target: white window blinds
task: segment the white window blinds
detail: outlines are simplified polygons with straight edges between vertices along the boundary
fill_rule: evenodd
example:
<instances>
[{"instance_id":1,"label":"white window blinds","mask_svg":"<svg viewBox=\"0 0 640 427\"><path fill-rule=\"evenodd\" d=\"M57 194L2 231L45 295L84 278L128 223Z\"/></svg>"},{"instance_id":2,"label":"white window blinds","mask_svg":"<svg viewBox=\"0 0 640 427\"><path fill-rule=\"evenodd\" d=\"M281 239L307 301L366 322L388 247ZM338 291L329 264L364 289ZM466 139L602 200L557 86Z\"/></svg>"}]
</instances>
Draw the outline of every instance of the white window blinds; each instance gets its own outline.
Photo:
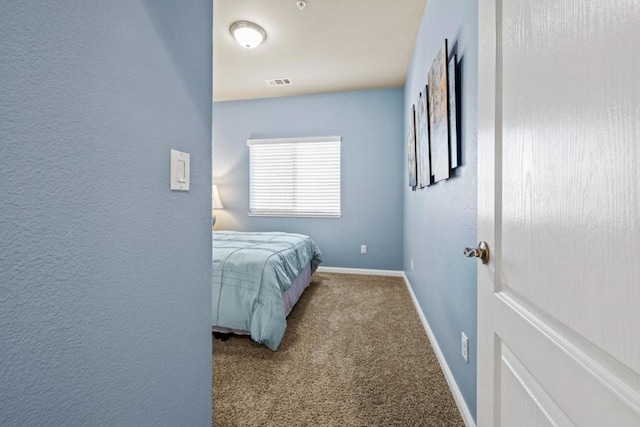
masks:
<instances>
[{"instance_id":1,"label":"white window blinds","mask_svg":"<svg viewBox=\"0 0 640 427\"><path fill-rule=\"evenodd\" d=\"M340 137L319 137L317 138L297 138L248 140L250 155L250 215L287 216L341 217L340 196Z\"/></svg>"}]
</instances>

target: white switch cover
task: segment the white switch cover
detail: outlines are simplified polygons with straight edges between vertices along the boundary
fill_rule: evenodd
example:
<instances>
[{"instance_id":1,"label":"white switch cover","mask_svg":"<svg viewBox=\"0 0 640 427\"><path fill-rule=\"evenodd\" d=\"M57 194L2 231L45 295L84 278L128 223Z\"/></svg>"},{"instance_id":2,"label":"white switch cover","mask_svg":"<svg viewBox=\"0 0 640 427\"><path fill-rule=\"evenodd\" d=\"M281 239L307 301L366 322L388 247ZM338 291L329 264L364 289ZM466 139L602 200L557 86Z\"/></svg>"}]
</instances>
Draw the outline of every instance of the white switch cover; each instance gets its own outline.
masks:
<instances>
[{"instance_id":1,"label":"white switch cover","mask_svg":"<svg viewBox=\"0 0 640 427\"><path fill-rule=\"evenodd\" d=\"M190 154L171 149L171 174L170 189L176 191L189 191L190 163Z\"/></svg>"},{"instance_id":2,"label":"white switch cover","mask_svg":"<svg viewBox=\"0 0 640 427\"><path fill-rule=\"evenodd\" d=\"M461 335L461 350L462 356L467 363L468 363L468 340L467 336L463 333Z\"/></svg>"}]
</instances>

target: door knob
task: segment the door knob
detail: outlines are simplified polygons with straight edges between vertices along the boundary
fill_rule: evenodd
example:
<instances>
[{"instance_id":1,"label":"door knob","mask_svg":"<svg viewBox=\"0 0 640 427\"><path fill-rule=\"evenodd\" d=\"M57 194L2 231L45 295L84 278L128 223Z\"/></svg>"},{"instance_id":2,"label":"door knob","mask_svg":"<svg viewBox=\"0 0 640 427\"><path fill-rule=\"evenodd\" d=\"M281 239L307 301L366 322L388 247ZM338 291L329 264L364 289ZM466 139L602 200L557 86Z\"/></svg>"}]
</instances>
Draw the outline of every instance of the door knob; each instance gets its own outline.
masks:
<instances>
[{"instance_id":1,"label":"door knob","mask_svg":"<svg viewBox=\"0 0 640 427\"><path fill-rule=\"evenodd\" d=\"M483 264L487 264L489 260L490 254L488 245L484 240L478 243L478 248L465 248L464 255L469 258L476 257L481 259Z\"/></svg>"}]
</instances>

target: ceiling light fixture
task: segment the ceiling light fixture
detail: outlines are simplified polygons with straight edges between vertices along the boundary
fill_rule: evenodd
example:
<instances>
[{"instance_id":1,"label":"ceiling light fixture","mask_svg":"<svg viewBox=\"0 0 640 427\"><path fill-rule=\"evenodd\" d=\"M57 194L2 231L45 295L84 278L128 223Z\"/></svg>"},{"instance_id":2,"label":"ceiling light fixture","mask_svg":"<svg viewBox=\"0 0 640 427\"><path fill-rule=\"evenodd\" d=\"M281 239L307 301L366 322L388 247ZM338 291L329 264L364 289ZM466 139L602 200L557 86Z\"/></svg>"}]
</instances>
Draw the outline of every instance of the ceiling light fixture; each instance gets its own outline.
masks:
<instances>
[{"instance_id":1,"label":"ceiling light fixture","mask_svg":"<svg viewBox=\"0 0 640 427\"><path fill-rule=\"evenodd\" d=\"M266 38L266 33L264 29L257 24L247 21L239 21L232 24L230 28L230 32L237 42L243 47L250 49L254 48L261 44Z\"/></svg>"}]
</instances>

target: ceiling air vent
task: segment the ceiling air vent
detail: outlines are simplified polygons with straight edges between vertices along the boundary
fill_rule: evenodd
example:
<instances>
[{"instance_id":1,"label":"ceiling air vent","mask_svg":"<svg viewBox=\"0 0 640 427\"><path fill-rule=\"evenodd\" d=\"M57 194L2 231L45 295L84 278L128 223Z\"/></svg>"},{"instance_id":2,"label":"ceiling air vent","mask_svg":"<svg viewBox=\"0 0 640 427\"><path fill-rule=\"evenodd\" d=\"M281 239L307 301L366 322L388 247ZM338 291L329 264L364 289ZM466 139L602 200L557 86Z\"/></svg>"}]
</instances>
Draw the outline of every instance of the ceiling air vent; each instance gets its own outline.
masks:
<instances>
[{"instance_id":1,"label":"ceiling air vent","mask_svg":"<svg viewBox=\"0 0 640 427\"><path fill-rule=\"evenodd\" d=\"M266 82L269 86L280 86L291 85L292 83L291 79L287 78L276 78L274 79L267 79Z\"/></svg>"}]
</instances>

